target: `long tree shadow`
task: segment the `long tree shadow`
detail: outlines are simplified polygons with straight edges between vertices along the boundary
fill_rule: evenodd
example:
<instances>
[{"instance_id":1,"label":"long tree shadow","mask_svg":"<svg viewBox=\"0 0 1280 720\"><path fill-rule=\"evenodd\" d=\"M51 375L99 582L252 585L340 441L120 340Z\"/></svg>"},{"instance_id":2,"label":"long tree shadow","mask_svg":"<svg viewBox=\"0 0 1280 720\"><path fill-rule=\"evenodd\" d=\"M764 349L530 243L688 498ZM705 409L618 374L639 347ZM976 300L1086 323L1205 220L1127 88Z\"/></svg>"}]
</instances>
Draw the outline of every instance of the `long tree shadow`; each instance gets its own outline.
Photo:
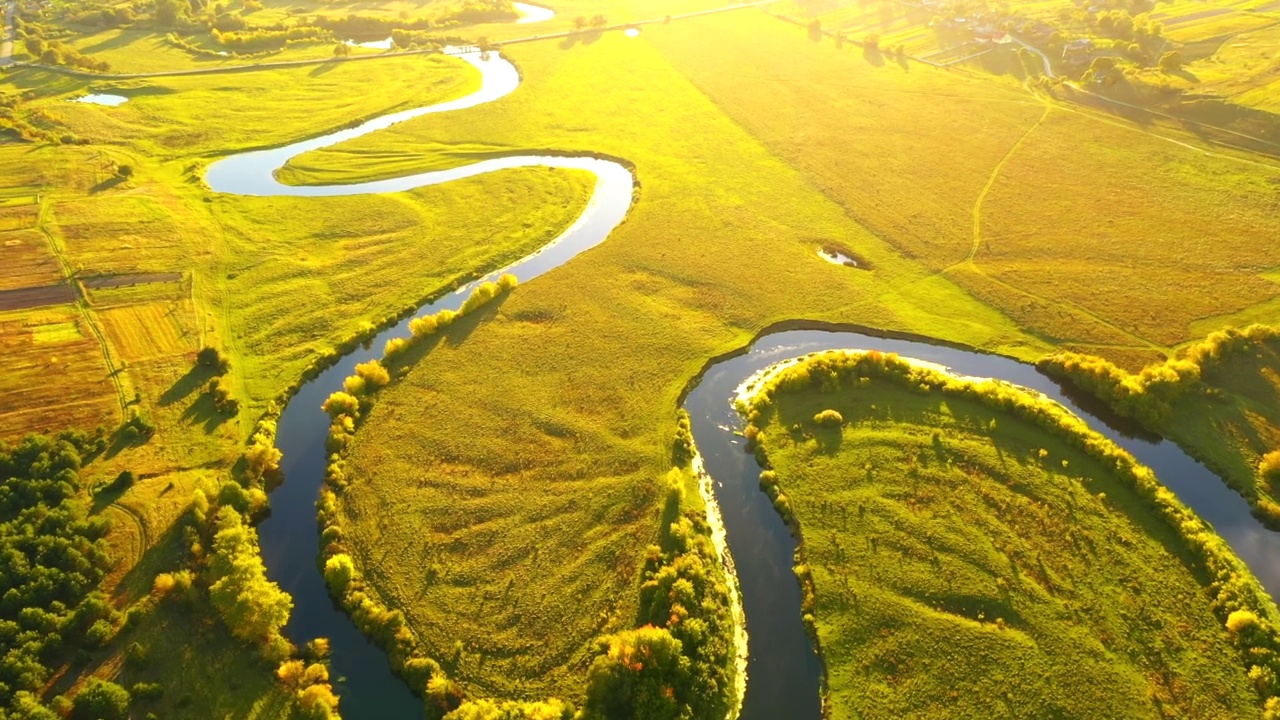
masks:
<instances>
[{"instance_id":1,"label":"long tree shadow","mask_svg":"<svg viewBox=\"0 0 1280 720\"><path fill-rule=\"evenodd\" d=\"M183 412L183 420L192 425L202 424L204 432L208 434L214 433L222 424L231 419L232 415L219 412L215 405L213 397L207 393L201 393Z\"/></svg>"},{"instance_id":2,"label":"long tree shadow","mask_svg":"<svg viewBox=\"0 0 1280 720\"><path fill-rule=\"evenodd\" d=\"M194 392L199 391L213 376L211 369L198 365L194 365L159 397L160 406L168 406L186 398Z\"/></svg>"}]
</instances>

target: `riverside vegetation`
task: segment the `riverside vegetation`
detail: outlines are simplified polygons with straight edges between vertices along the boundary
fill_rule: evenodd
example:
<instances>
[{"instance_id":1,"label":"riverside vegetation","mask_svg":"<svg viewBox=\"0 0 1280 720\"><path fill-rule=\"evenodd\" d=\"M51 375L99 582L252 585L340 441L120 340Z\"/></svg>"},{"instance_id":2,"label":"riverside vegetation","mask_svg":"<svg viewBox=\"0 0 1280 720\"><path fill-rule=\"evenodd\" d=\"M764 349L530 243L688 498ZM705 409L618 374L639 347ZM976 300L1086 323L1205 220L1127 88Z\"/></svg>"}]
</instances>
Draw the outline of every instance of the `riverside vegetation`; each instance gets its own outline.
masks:
<instances>
[{"instance_id":1,"label":"riverside vegetation","mask_svg":"<svg viewBox=\"0 0 1280 720\"><path fill-rule=\"evenodd\" d=\"M523 86L496 107L428 118L295 159L280 175L290 183L358 182L524 150L599 153L633 163L640 186L632 215L602 246L386 360L388 385L372 367L351 390L377 395L342 454L344 488L333 496L342 549L371 611L373 635L409 633L423 692L433 677L458 716L574 708L606 707L637 651L672 661L653 701L669 712L706 709L685 692L720 673L723 647L699 644L643 589L670 565L678 574L709 563L695 492L670 511L672 408L707 358L740 347L766 325L795 318L847 322L934 337L1030 360L1059 349L1091 352L1132 371L1219 326L1273 318L1278 302L1267 244L1269 188L1278 174L1266 159L1219 148L1159 123L1145 131L1031 94L1013 82L872 60L753 10L646 26L639 39L595 30L503 50L521 68ZM203 166L224 154L289 142L375 115L460 97L480 82L469 65L430 54L194 76L82 77L30 66L1 74L0 289L54 293L37 307L0 308L0 436L106 425L107 448L80 472L83 486L106 487L128 470L134 478L85 506L89 522L113 518L104 540L116 559L100 582L124 629L41 688L43 703L60 709L80 692L119 708L118 684L138 710L165 717L331 715L337 711L323 647L289 648L280 635L289 600L263 576L254 527L278 470L274 425L287 394L333 355L418 304L544 244L577 217L592 191L589 175L529 167L394 195L319 200L214 196L200 182ZM247 27L217 29L224 36L303 24L272 3L178 8L183 31L158 27L152 8L118 27L91 27L66 4L49 4L21 22L69 62L140 72L243 64L247 59L221 55L208 21L237 13ZM565 0L552 27L570 29L576 16L623 20L705 8L714 3ZM287 38L259 60L331 58L337 35ZM815 248L846 246L874 270L854 271L822 261ZM412 25L428 7L387 2L366 13ZM719 591L705 586L707 638L725 639ZM68 101L94 91L128 97L115 109ZM338 3L306 11L335 23L353 11ZM434 37L479 40L478 30L451 24ZM1264 455L1241 453L1243 467L1268 469Z\"/></svg>"},{"instance_id":2,"label":"riverside vegetation","mask_svg":"<svg viewBox=\"0 0 1280 720\"><path fill-rule=\"evenodd\" d=\"M428 653L441 657L447 638L419 639L406 622L405 612L388 608L345 542L341 499L350 486L345 456L363 417L372 409L377 393L434 344L447 337L450 327L461 318L471 315L516 286L516 277L505 273L496 281L479 284L456 312L448 309L411 319L409 338L392 338L385 346L383 360L358 364L339 390L328 397L323 406L332 419L327 446L331 453L318 507L325 580L332 594L348 611L359 628L387 650L393 667L427 702L427 715L458 720L493 716L611 718L634 717L724 717L738 701L732 614L724 566L710 539L706 511L691 464L694 455L687 417L677 424L661 517L666 524L657 543L645 549L637 628L616 630L596 639L596 651L587 672L585 689L572 694L582 702L581 715L575 715L574 704L557 698L531 702L466 699L466 691ZM459 669L465 649L455 640L449 665ZM505 586L500 604L507 604L515 578ZM444 574L433 565L432 574Z\"/></svg>"},{"instance_id":3,"label":"riverside vegetation","mask_svg":"<svg viewBox=\"0 0 1280 720\"><path fill-rule=\"evenodd\" d=\"M1144 426L1177 442L1202 461L1246 498L1257 516L1272 527L1280 527L1280 329L1265 324L1222 330L1182 349L1176 357L1130 373L1099 357L1069 353L1044 358L1039 364L1046 371L1066 379L1109 404L1118 413L1139 420Z\"/></svg>"},{"instance_id":4,"label":"riverside vegetation","mask_svg":"<svg viewBox=\"0 0 1280 720\"><path fill-rule=\"evenodd\" d=\"M964 379L887 354L830 352L810 356L764 377L740 403L762 470L760 483L801 542L795 571L803 586L805 618L825 657L831 717L900 717L925 713L959 717L1021 717L1046 711L1092 717L1232 716L1279 713L1276 607L1242 563L1218 537L1135 460L1052 401L997 381Z\"/></svg>"}]
</instances>

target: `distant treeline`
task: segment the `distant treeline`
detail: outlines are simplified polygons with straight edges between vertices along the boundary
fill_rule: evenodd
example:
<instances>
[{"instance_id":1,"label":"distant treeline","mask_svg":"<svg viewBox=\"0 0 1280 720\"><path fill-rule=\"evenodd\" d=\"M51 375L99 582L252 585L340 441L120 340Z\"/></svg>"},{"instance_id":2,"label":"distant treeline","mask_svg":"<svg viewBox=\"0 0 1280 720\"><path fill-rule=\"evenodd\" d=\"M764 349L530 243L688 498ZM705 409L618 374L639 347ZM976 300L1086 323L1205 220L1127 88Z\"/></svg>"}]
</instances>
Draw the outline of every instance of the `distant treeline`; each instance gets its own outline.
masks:
<instances>
[{"instance_id":1,"label":"distant treeline","mask_svg":"<svg viewBox=\"0 0 1280 720\"><path fill-rule=\"evenodd\" d=\"M106 62L83 54L61 40L75 33L52 26L50 18L65 26L95 32L111 28L138 26L161 30L169 44L200 56L257 56L279 52L294 43L334 43L353 38L380 39L395 35L397 47L433 47L446 39L428 34L434 31L466 25L512 21L520 17L510 0L459 0L433 4L431 15L410 20L406 11L397 18L352 13L344 17L301 16L285 21L255 25L249 16L263 7L259 0L242 0L237 10L231 2L200 0L155 0L149 3L137 2L129 6L97 3L42 8L22 13L16 26L24 48L37 62L105 73L111 69ZM206 33L219 50L210 49L191 39Z\"/></svg>"}]
</instances>

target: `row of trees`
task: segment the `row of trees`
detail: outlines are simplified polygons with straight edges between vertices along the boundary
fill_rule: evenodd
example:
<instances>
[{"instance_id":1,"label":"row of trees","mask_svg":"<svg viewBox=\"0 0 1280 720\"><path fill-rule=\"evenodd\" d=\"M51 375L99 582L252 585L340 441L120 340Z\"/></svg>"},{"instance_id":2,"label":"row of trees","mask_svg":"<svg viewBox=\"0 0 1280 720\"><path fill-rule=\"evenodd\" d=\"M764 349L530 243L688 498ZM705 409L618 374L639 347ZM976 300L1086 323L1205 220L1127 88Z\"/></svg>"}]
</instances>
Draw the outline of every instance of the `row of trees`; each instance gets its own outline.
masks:
<instances>
[{"instance_id":1,"label":"row of trees","mask_svg":"<svg viewBox=\"0 0 1280 720\"><path fill-rule=\"evenodd\" d=\"M681 515L665 531L662 545L648 548L640 590L642 626L599 639L598 654L589 669L583 718L604 720L612 718L648 718L661 719L726 717L736 701L736 658L730 590L704 513L685 507L682 511L686 470L673 468L666 481L671 489L667 499Z\"/></svg>"},{"instance_id":2,"label":"row of trees","mask_svg":"<svg viewBox=\"0 0 1280 720\"><path fill-rule=\"evenodd\" d=\"M429 717L441 718L463 707L463 693L460 685L446 674L437 662L426 655L417 637L407 625L403 613L389 608L369 592L346 544L346 534L338 521L337 510L338 495L348 485L343 454L353 439L360 420L371 408L376 391L392 382L388 366L400 359L408 350L443 331L459 318L477 310L517 285L515 275L505 274L496 281L480 283L457 311L447 309L410 320L410 338L394 338L385 344L383 359L357 364L352 375L344 380L343 389L331 394L321 407L332 419L327 445L331 453L326 471L326 485L317 504L317 518L322 528L321 539L324 577L331 593L341 604L361 631L376 641L387 653L391 665L413 690L426 698ZM484 709L517 717L534 706L516 703ZM481 709L468 705L460 717L474 718ZM554 707L558 714L564 707L547 705L543 709Z\"/></svg>"}]
</instances>

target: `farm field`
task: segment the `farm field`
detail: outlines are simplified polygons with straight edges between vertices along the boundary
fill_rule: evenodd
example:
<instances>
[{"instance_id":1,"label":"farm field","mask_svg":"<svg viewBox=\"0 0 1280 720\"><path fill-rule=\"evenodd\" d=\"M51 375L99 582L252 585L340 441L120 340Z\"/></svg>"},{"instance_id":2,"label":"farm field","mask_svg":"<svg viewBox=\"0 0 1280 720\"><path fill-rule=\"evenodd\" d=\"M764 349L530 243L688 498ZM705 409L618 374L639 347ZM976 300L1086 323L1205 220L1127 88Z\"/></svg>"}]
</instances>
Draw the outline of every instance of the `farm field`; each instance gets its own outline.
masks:
<instances>
[{"instance_id":1,"label":"farm field","mask_svg":"<svg viewBox=\"0 0 1280 720\"><path fill-rule=\"evenodd\" d=\"M40 10L20 2L23 38L39 34L59 63L142 75L106 78L26 65L0 71L0 452L33 430L78 448L74 505L116 559L63 647L40 701L72 717L68 699L108 678L131 690L130 717L366 717L379 708L355 706L360 680L331 669L327 641L308 644L314 625L286 576L312 571L324 611L348 615L413 692L425 697L430 717L489 718L498 706L559 717L560 698L598 718L651 701L667 708L731 704L732 573L719 566L719 528L693 473L681 400L707 364L782 323L837 325L983 350L1027 361L1070 350L1097 356L1121 375L1190 351L1208 332L1280 318L1280 271L1273 246L1280 160L1223 147L1166 118L1141 123L1089 108L1021 66L937 68L910 58L948 45L914 10L890 3L831 3L822 30L880 34L881 51L825 36L774 16L786 3L685 18L726 4L712 0L565 0L541 23L454 21L464 12L509 14L502 0L257 1L77 6L58 0ZM776 469L805 530L835 717L1010 714L1051 706L1066 714L1253 716L1276 684L1248 673L1205 590L1213 574L1110 467L1041 430L976 403L876 386L839 399L849 425L836 451L809 422L811 396L794 399L800 430L766 427L764 443L787 448ZM383 180L516 155L556 155L616 163L635 177L629 212L604 241L452 322L379 373L336 381L356 409L344 417L303 392L317 427L281 412L293 393L335 362L414 309L545 246L591 207L597 178L585 170L522 166L401 192L314 197L234 195L204 173L220 159L329 134L387 114L464 98L482 88L480 65L437 53L345 60L382 51L337 45L337 38L415 22L413 44L496 42L571 31L586 24L656 23L503 45L519 87L484 105L425 115L291 158L273 177L297 187ZM1215 367L1158 430L1188 446L1264 511L1275 499L1265 458L1280 439L1273 346ZM1268 38L1270 10L1239 3L1200 17L1176 0L1157 9L1187 45L1215 40L1189 31L1218 23L1243 43L1238 62L1252 64ZM346 474L335 495L303 492L305 550L280 546L266 524L289 515L267 493L323 478L326 462ZM694 662L646 691L628 680L634 652ZM1262 68L1246 82L1227 71L1212 79L1266 95ZM1276 612L1266 595L1247 598L1268 634ZM869 506L853 528L829 498ZM220 48L280 42L280 49L217 57ZM33 478L64 462L65 447L52 445ZM92 92L125 96L116 107L74 101ZM912 486L875 468L913 466ZM986 666L954 647L982 646Z\"/></svg>"},{"instance_id":2,"label":"farm field","mask_svg":"<svg viewBox=\"0 0 1280 720\"><path fill-rule=\"evenodd\" d=\"M1143 717L1244 716L1255 701L1239 667L1240 657L1201 587L1208 582L1198 559L1172 524L1161 519L1109 460L1077 450L1077 443L1011 411L995 408L964 390L964 383L914 377L882 357L862 362L834 353L805 360L764 384L775 389L747 401L771 470L761 478L803 533L800 575L814 594L810 611L826 663L832 717L901 717L915 715L1025 717L1050 708L1067 715Z\"/></svg>"},{"instance_id":3,"label":"farm field","mask_svg":"<svg viewBox=\"0 0 1280 720\"><path fill-rule=\"evenodd\" d=\"M1275 299L1280 289L1268 276L1275 259L1257 236L1273 225L1270 191L1280 179L1280 167L1188 146L1191 138L1147 132L1057 103L1047 105L1014 86L969 75L869 63L856 48L840 51L758 16L744 14L730 23L711 18L688 22L652 38L710 98L867 226L903 253L947 276L1049 342L1086 347L1135 367L1194 337L1196 321L1246 311ZM788 71L775 57L795 58L794 65L812 70L811 81ZM928 154L910 150L921 141L933 143ZM764 109L781 97L784 111ZM933 142L954 135L965 139L959 143Z\"/></svg>"}]
</instances>

